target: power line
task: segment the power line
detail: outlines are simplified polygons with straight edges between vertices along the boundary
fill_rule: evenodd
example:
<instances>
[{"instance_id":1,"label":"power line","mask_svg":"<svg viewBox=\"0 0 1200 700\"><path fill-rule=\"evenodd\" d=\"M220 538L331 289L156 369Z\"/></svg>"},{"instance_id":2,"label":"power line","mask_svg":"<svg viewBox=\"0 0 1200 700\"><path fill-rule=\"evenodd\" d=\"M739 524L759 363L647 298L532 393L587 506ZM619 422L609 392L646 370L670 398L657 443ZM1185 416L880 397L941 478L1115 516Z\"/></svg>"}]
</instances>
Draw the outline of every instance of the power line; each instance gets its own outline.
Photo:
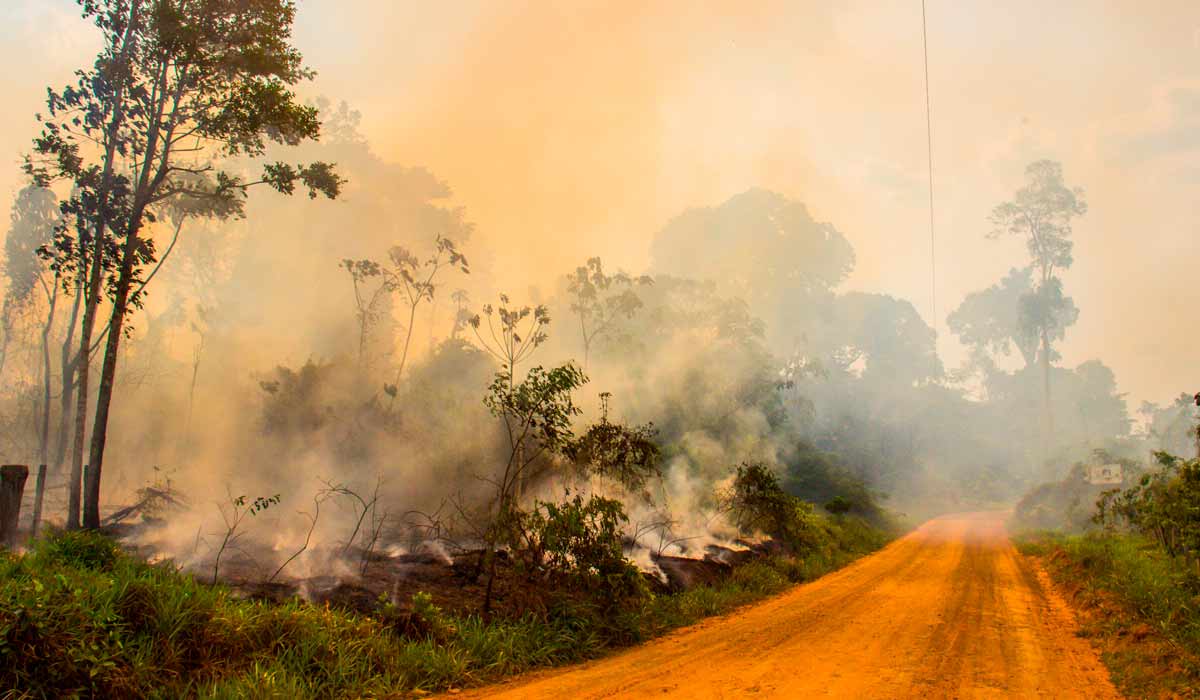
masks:
<instances>
[{"instance_id":1,"label":"power line","mask_svg":"<svg viewBox=\"0 0 1200 700\"><path fill-rule=\"evenodd\" d=\"M927 23L926 18L926 1L921 0L924 65L925 96L927 135L927 150L930 236L931 277L930 281L932 325L936 333L938 325L936 287L936 251L933 167L932 154L931 104L930 97Z\"/></svg>"}]
</instances>

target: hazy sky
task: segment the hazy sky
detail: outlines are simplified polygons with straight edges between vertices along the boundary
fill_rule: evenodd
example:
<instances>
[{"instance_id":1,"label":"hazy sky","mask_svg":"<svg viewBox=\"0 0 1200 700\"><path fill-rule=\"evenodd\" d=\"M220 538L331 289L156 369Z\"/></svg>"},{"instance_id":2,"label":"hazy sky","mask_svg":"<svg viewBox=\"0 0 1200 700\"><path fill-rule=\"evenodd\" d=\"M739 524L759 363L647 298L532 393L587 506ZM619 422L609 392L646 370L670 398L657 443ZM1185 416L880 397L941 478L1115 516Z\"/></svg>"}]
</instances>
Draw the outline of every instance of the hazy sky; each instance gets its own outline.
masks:
<instances>
[{"instance_id":1,"label":"hazy sky","mask_svg":"<svg viewBox=\"0 0 1200 700\"><path fill-rule=\"evenodd\" d=\"M930 272L920 2L615 2L301 0L297 43L320 77L305 91L347 101L364 113L363 132L383 158L407 165L425 165L450 183L503 272L496 274L519 294L530 278L542 284L593 254L634 271L648 265L650 235L687 206L714 204L755 185L805 201L818 219L834 223L854 243L860 264L846 287L905 296L930 318ZM986 240L988 211L1020 185L1024 165L1042 156L1062 160L1069 182L1085 188L1091 211L1076 227L1076 264L1064 279L1082 312L1063 347L1067 365L1098 356L1113 367L1132 405L1200 389L1197 216L1200 212L1200 2L1179 0L1136 2L1010 0L1006 3L928 0L933 113L940 346L952 364L962 356L943 320L968 292L990 285L1025 258L1019 242ZM33 119L47 84L60 85L95 52L93 33L68 0L2 0L0 57L8 68L0 79L7 109L0 110L0 216L20 183L16 165L36 129Z\"/></svg>"}]
</instances>

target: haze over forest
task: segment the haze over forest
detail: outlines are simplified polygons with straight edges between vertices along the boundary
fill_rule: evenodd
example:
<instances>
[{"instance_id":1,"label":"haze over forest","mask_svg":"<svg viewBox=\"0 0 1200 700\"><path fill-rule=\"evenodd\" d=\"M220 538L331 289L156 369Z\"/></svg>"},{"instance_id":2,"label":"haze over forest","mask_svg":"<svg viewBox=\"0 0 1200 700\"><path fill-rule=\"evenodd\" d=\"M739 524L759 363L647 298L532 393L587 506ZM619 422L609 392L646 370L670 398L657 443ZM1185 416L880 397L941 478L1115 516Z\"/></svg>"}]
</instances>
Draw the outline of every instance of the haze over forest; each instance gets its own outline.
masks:
<instances>
[{"instance_id":1,"label":"haze over forest","mask_svg":"<svg viewBox=\"0 0 1200 700\"><path fill-rule=\"evenodd\" d=\"M512 434L515 397L526 371L574 402L559 428L623 425L656 450L644 466L662 480L646 503L622 491L623 508L685 539L726 540L734 534L717 497L740 465L766 465L797 497L819 504L844 495L864 514L879 515L877 501L908 514L1002 505L1094 454L1144 460L1152 449L1188 450L1181 392L1200 381L1188 351L1197 331L1184 320L1200 295L1191 281L1199 175L1200 47L1186 26L1196 9L1131 17L1079 3L1060 5L1054 26L1078 32L1050 38L1033 2L998 13L933 4L929 26L935 216L931 251L921 19L906 6L777 4L749 13L592 3L557 11L537 3L401 9L393 3L299 3L293 39L313 80L286 53L263 80L296 96L281 112L230 115L205 102L162 133L217 135L141 161L115 150L121 173L160 159L166 179L147 178L128 208L133 236L101 258L130 265L106 270L90 384L71 359L83 280L73 235L108 219L87 213L90 182L71 168L73 89L45 96L92 62L101 36L71 1L8 3L0 15L14 36L3 44L10 107L0 118L0 184L9 213L2 361L6 459L50 463L55 499L107 454L105 477L83 495L85 522L166 478L197 506L157 536L161 552L194 566L218 556L198 539L236 494L276 494L301 505L323 484L382 485L388 503L425 512L456 502L460 543L489 540L465 513L474 506L495 514L576 483L557 470L588 450L556 433L534 448ZM529 458L534 475L515 477L515 492L486 496L493 469ZM305 539L305 518L278 516L272 544ZM275 12L284 36L292 5L273 1L219 12ZM133 149L155 137L135 119L120 132ZM103 156L92 133L77 138L87 157ZM98 408L72 422L73 394ZM1138 45L1132 22L1154 36L1152 52ZM180 89L206 99L208 85L182 81ZM133 78L152 84L154 54ZM145 36L170 34L152 20Z\"/></svg>"},{"instance_id":2,"label":"haze over forest","mask_svg":"<svg viewBox=\"0 0 1200 700\"><path fill-rule=\"evenodd\" d=\"M761 3L754 9L699 9L688 3L576 3L556 14L542 3L459 2L441 5L311 0L300 4L295 42L319 77L299 89L304 96L343 100L362 113L361 132L382 161L425 168L444 181L477 229L471 251L505 289L536 285L546 292L560 271L598 253L611 268L647 269L652 234L686 207L714 205L757 185L802 201L818 220L832 222L854 245L858 263L842 287L906 297L931 322L920 17L909 3ZM1197 341L1194 325L1179 322L1200 300L1193 273L1200 181L1200 8L1185 0L1171 0L1150 6L1087 2L987 4L934 2L928 7L937 217L939 348L949 366L966 357L944 317L984 280L995 280L1022 261L1020 242L985 240L989 209L1015 189L1026 163L1045 157L1063 162L1070 182L1086 190L1091 211L1076 226L1076 263L1063 278L1083 312L1060 348L1070 367L1096 356L1112 367L1131 404L1166 401L1198 379L1187 349ZM47 85L60 83L95 52L96 38L69 0L9 0L0 9L5 35L0 54L9 69L0 80L8 105L0 117L0 207L2 217L20 186L18 166Z\"/></svg>"},{"instance_id":3,"label":"haze over forest","mask_svg":"<svg viewBox=\"0 0 1200 700\"><path fill-rule=\"evenodd\" d=\"M16 697L395 697L467 690L465 697L975 697L1190 697L1200 684L1200 576L1200 364L1196 363L1200 200L1200 6L1195 3L874 1L725 3L508 0L0 0L0 182L0 685Z\"/></svg>"}]
</instances>

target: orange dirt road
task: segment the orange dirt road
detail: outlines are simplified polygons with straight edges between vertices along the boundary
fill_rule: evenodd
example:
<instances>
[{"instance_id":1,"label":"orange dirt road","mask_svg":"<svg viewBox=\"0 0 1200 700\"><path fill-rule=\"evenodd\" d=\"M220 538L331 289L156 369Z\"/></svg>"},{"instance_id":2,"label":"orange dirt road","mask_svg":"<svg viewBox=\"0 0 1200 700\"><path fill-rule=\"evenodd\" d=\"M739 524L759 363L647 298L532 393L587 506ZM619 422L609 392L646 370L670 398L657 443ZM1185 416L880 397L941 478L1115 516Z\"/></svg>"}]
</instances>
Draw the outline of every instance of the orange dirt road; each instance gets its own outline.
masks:
<instances>
[{"instance_id":1,"label":"orange dirt road","mask_svg":"<svg viewBox=\"0 0 1200 700\"><path fill-rule=\"evenodd\" d=\"M531 674L501 685L482 688L455 697L587 699L624 697L687 698L1120 698L1093 648L1076 635L1073 616L1042 575L1012 547L1004 528L1004 512L949 515L931 521L877 553L829 575L757 605L683 629L652 642L603 659L567 669Z\"/></svg>"}]
</instances>

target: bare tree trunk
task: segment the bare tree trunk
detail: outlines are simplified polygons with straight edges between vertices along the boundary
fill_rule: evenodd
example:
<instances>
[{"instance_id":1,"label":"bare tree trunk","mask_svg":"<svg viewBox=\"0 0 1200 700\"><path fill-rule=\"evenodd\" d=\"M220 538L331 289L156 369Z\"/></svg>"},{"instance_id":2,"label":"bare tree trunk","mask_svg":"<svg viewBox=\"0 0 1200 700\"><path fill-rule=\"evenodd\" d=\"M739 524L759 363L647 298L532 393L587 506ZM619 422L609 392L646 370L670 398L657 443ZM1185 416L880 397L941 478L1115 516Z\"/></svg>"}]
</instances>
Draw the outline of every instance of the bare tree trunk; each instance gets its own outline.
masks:
<instances>
[{"instance_id":1,"label":"bare tree trunk","mask_svg":"<svg viewBox=\"0 0 1200 700\"><path fill-rule=\"evenodd\" d=\"M584 353L584 369L586 370L589 362L590 348L590 339L588 335L583 313L582 310L579 315L580 321L581 337L582 337Z\"/></svg>"},{"instance_id":2,"label":"bare tree trunk","mask_svg":"<svg viewBox=\"0 0 1200 700\"><path fill-rule=\"evenodd\" d=\"M62 343L60 354L61 382L60 409L58 420L56 450L53 462L53 470L55 474L60 474L65 461L69 435L68 429L72 412L72 402L75 396L75 378L80 357L74 353L74 335L79 318L79 313L83 296L83 282L81 278L77 282L72 311L67 327L67 334Z\"/></svg>"},{"instance_id":3,"label":"bare tree trunk","mask_svg":"<svg viewBox=\"0 0 1200 700\"><path fill-rule=\"evenodd\" d=\"M100 289L100 268L98 258L94 258L89 285L90 294L85 304L77 361L76 402L74 418L74 433L71 470L68 485L68 509L66 525L68 529L77 529L80 525L81 483L86 432L86 425L90 367L90 344L93 333Z\"/></svg>"},{"instance_id":4,"label":"bare tree trunk","mask_svg":"<svg viewBox=\"0 0 1200 700\"><path fill-rule=\"evenodd\" d=\"M394 385L397 391L391 395L389 403L389 411L394 407L395 401L399 393L400 382L406 363L412 337L417 305L413 304L410 308L410 315L400 362L396 375Z\"/></svg>"},{"instance_id":5,"label":"bare tree trunk","mask_svg":"<svg viewBox=\"0 0 1200 700\"><path fill-rule=\"evenodd\" d=\"M17 539L20 509L24 488L28 475L28 467L24 465L4 465L0 470L0 544L11 549L16 545Z\"/></svg>"},{"instance_id":6,"label":"bare tree trunk","mask_svg":"<svg viewBox=\"0 0 1200 700\"><path fill-rule=\"evenodd\" d=\"M482 616L485 622L491 619L491 609L494 592L494 584L497 574L497 561L498 553L491 549L488 553L490 559L488 580L486 585L484 601L482 609Z\"/></svg>"},{"instance_id":7,"label":"bare tree trunk","mask_svg":"<svg viewBox=\"0 0 1200 700\"><path fill-rule=\"evenodd\" d=\"M41 422L39 428L39 454L42 465L47 463L49 450L52 389L52 365L49 344L49 337L52 331L57 309L58 289L58 275L55 275L54 288L50 297L47 317L41 333L42 367L42 375L43 392L41 404Z\"/></svg>"},{"instance_id":8,"label":"bare tree trunk","mask_svg":"<svg viewBox=\"0 0 1200 700\"><path fill-rule=\"evenodd\" d=\"M413 328L415 323L416 305L414 304L410 310L410 316L400 363L396 377L396 384L398 387L406 363L413 332Z\"/></svg>"},{"instance_id":9,"label":"bare tree trunk","mask_svg":"<svg viewBox=\"0 0 1200 700\"><path fill-rule=\"evenodd\" d=\"M1049 459L1053 441L1054 428L1053 411L1051 403L1051 379L1050 348L1048 330L1043 326L1042 333L1042 355L1044 394L1044 458Z\"/></svg>"},{"instance_id":10,"label":"bare tree trunk","mask_svg":"<svg viewBox=\"0 0 1200 700\"><path fill-rule=\"evenodd\" d=\"M99 512L99 498L104 452L106 444L108 422L115 380L115 373L121 336L131 288L134 259L141 242L135 223L129 227L122 253L121 264L106 341L105 353L103 359L89 454L89 470L85 486L83 526L88 529L98 529L100 525ZM140 212L135 210L130 221L137 222L140 218Z\"/></svg>"},{"instance_id":11,"label":"bare tree trunk","mask_svg":"<svg viewBox=\"0 0 1200 700\"><path fill-rule=\"evenodd\" d=\"M42 515L46 476L47 469L47 465L43 463L39 465L36 478L34 499L30 532L30 537L35 538L38 533Z\"/></svg>"},{"instance_id":12,"label":"bare tree trunk","mask_svg":"<svg viewBox=\"0 0 1200 700\"><path fill-rule=\"evenodd\" d=\"M128 59L133 50L142 4L142 0L132 0L129 7L129 20L123 37L116 75L116 91L112 100L113 112L105 133L105 154L94 231L94 248L90 264L88 287L80 344L73 453L68 513L68 528L78 528L80 523L80 481L82 474L89 385L91 343L100 300L105 236L109 223L110 192L118 146L119 136L125 120L125 73L128 69Z\"/></svg>"},{"instance_id":13,"label":"bare tree trunk","mask_svg":"<svg viewBox=\"0 0 1200 700\"><path fill-rule=\"evenodd\" d=\"M191 427L194 405L194 398L198 376L198 372L204 345L204 337L201 333L199 344L194 348L193 363L193 370L189 388L187 413L185 425L184 444L185 449L190 449L191 439Z\"/></svg>"}]
</instances>

